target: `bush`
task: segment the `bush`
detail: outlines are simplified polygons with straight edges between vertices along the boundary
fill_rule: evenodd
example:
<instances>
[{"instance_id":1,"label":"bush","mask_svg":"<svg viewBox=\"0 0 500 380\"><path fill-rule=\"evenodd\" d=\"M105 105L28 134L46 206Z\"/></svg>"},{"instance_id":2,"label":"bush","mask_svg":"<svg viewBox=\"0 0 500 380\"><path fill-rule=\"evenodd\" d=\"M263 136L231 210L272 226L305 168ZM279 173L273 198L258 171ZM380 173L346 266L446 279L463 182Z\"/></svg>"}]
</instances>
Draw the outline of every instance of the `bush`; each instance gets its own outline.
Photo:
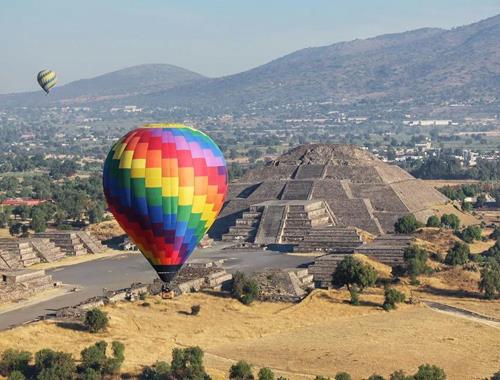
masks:
<instances>
[{"instance_id":1,"label":"bush","mask_svg":"<svg viewBox=\"0 0 500 380\"><path fill-rule=\"evenodd\" d=\"M139 300L144 301L145 301L147 297L147 293L145 292L140 292L139 295Z\"/></svg>"},{"instance_id":2,"label":"bush","mask_svg":"<svg viewBox=\"0 0 500 380\"><path fill-rule=\"evenodd\" d=\"M412 233L417 229L423 226L422 223L418 222L414 215L412 214L407 214L397 220L394 226L397 233L401 233L405 234Z\"/></svg>"},{"instance_id":3,"label":"bush","mask_svg":"<svg viewBox=\"0 0 500 380\"><path fill-rule=\"evenodd\" d=\"M454 214L443 214L441 218L441 224L444 226L452 229L455 230L459 229L460 225L460 221L458 217Z\"/></svg>"},{"instance_id":4,"label":"bush","mask_svg":"<svg viewBox=\"0 0 500 380\"><path fill-rule=\"evenodd\" d=\"M261 368L258 374L258 380L275 380L275 376L272 370L268 368Z\"/></svg>"},{"instance_id":5,"label":"bush","mask_svg":"<svg viewBox=\"0 0 500 380\"><path fill-rule=\"evenodd\" d=\"M195 316L198 315L201 309L201 306L199 305L195 305L191 306L191 315Z\"/></svg>"},{"instance_id":6,"label":"bush","mask_svg":"<svg viewBox=\"0 0 500 380\"><path fill-rule=\"evenodd\" d=\"M383 308L387 311L391 310L396 308L396 303L400 303L405 301L405 294L404 294L393 288L386 287L384 293L385 297L383 305Z\"/></svg>"},{"instance_id":7,"label":"bush","mask_svg":"<svg viewBox=\"0 0 500 380\"><path fill-rule=\"evenodd\" d=\"M75 362L71 354L60 351L54 351L50 349L42 349L35 354L35 369L38 374L38 379L44 379L63 380L75 378L76 368Z\"/></svg>"},{"instance_id":8,"label":"bush","mask_svg":"<svg viewBox=\"0 0 500 380\"><path fill-rule=\"evenodd\" d=\"M491 378L491 380L500 380L500 371L498 371L498 372L494 374Z\"/></svg>"},{"instance_id":9,"label":"bush","mask_svg":"<svg viewBox=\"0 0 500 380\"><path fill-rule=\"evenodd\" d=\"M113 341L112 346L113 358L106 358L106 360L103 368L102 369L103 374L118 374L125 358L124 354L125 348L122 342L117 341Z\"/></svg>"},{"instance_id":10,"label":"bush","mask_svg":"<svg viewBox=\"0 0 500 380\"><path fill-rule=\"evenodd\" d=\"M233 297L238 299L241 302L246 305L250 304L259 296L260 290L259 286L256 280L247 277L244 273L240 272L236 272L233 278L232 288L231 293Z\"/></svg>"},{"instance_id":11,"label":"bush","mask_svg":"<svg viewBox=\"0 0 500 380\"><path fill-rule=\"evenodd\" d=\"M15 370L17 371L12 371L8 377L7 380L25 380L26 378L22 372Z\"/></svg>"},{"instance_id":12,"label":"bush","mask_svg":"<svg viewBox=\"0 0 500 380\"><path fill-rule=\"evenodd\" d=\"M94 333L105 330L107 328L109 321L106 313L97 308L93 308L86 312L85 321L85 325L91 333Z\"/></svg>"},{"instance_id":13,"label":"bush","mask_svg":"<svg viewBox=\"0 0 500 380\"><path fill-rule=\"evenodd\" d=\"M382 376L377 374L373 374L366 380L384 380L386 379Z\"/></svg>"},{"instance_id":14,"label":"bush","mask_svg":"<svg viewBox=\"0 0 500 380\"><path fill-rule=\"evenodd\" d=\"M410 376L406 376L405 372L403 370L400 370L396 371L390 375L390 380L412 380L414 379Z\"/></svg>"},{"instance_id":15,"label":"bush","mask_svg":"<svg viewBox=\"0 0 500 380\"><path fill-rule=\"evenodd\" d=\"M154 364L153 367L145 367L139 378L142 380L162 380L167 379L171 372L170 366L167 362L163 361L159 361Z\"/></svg>"},{"instance_id":16,"label":"bush","mask_svg":"<svg viewBox=\"0 0 500 380\"><path fill-rule=\"evenodd\" d=\"M335 375L335 380L352 380L351 376L348 373L344 372L340 372Z\"/></svg>"},{"instance_id":17,"label":"bush","mask_svg":"<svg viewBox=\"0 0 500 380\"><path fill-rule=\"evenodd\" d=\"M413 376L415 380L444 380L446 379L446 375L443 369L440 368L434 365L424 364L426 365L423 365L419 366L417 373Z\"/></svg>"},{"instance_id":18,"label":"bush","mask_svg":"<svg viewBox=\"0 0 500 380\"><path fill-rule=\"evenodd\" d=\"M435 215L431 215L427 220L426 226L429 227L440 227L441 225L440 219Z\"/></svg>"},{"instance_id":19,"label":"bush","mask_svg":"<svg viewBox=\"0 0 500 380\"><path fill-rule=\"evenodd\" d=\"M484 292L486 298L491 299L495 299L499 293L500 295L500 264L497 260L493 258L489 258L489 259L483 268L481 272L481 278L479 284L480 290Z\"/></svg>"},{"instance_id":20,"label":"bush","mask_svg":"<svg viewBox=\"0 0 500 380\"><path fill-rule=\"evenodd\" d=\"M231 366L230 370L229 377L232 380L253 380L254 378L250 364L244 361L240 361L235 364Z\"/></svg>"},{"instance_id":21,"label":"bush","mask_svg":"<svg viewBox=\"0 0 500 380\"><path fill-rule=\"evenodd\" d=\"M330 380L330 378L327 378L323 376L317 376L313 379L316 380Z\"/></svg>"},{"instance_id":22,"label":"bush","mask_svg":"<svg viewBox=\"0 0 500 380\"><path fill-rule=\"evenodd\" d=\"M102 376L100 372L95 370L91 368L87 368L81 375L81 379L84 380L102 380Z\"/></svg>"},{"instance_id":23,"label":"bush","mask_svg":"<svg viewBox=\"0 0 500 380\"><path fill-rule=\"evenodd\" d=\"M7 350L3 352L0 362L0 374L4 376L8 376L12 372L17 371L22 373L26 375L29 369L29 364L32 358L32 354L30 352L11 349L7 349Z\"/></svg>"},{"instance_id":24,"label":"bush","mask_svg":"<svg viewBox=\"0 0 500 380\"><path fill-rule=\"evenodd\" d=\"M469 261L470 251L469 247L467 244L459 242L455 242L454 246L449 250L445 258L445 264L454 266L458 265L463 265Z\"/></svg>"},{"instance_id":25,"label":"bush","mask_svg":"<svg viewBox=\"0 0 500 380\"><path fill-rule=\"evenodd\" d=\"M471 243L475 240L481 240L482 234L482 230L479 226L475 225L471 226L468 226L461 232L456 235L459 237L467 243Z\"/></svg>"}]
</instances>

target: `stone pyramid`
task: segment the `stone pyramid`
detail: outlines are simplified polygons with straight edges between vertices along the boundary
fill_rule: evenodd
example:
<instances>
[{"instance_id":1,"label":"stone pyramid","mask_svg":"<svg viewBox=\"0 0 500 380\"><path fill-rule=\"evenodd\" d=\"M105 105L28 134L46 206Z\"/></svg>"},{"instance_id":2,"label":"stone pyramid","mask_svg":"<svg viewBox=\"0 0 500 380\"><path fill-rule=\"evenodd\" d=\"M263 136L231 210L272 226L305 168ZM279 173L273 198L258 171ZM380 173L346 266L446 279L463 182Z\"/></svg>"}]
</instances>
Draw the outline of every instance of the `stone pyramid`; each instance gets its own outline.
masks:
<instances>
[{"instance_id":1,"label":"stone pyramid","mask_svg":"<svg viewBox=\"0 0 500 380\"><path fill-rule=\"evenodd\" d=\"M397 166L384 163L372 154L355 146L334 144L306 144L295 148L263 166L250 171L239 181L231 184L224 207L210 232L211 236L228 240L234 238L251 242L259 238L267 244L271 242L284 243L283 232L287 227L287 210L294 211L293 222L297 227L324 228L331 226L355 227L377 235L393 232L395 220L406 214L412 213L420 220L425 222L432 213L433 206L446 203L448 199L436 190ZM272 230L272 236L264 234Z\"/></svg>"}]
</instances>

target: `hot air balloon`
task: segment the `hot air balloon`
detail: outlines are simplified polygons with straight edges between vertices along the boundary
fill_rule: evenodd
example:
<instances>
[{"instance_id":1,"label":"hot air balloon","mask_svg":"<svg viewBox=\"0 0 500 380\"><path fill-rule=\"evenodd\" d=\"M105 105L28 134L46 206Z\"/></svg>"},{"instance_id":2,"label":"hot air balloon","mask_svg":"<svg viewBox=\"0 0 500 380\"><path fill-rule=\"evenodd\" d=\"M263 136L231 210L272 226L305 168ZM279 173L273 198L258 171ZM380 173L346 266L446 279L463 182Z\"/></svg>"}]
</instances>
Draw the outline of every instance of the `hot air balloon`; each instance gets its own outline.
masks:
<instances>
[{"instance_id":1,"label":"hot air balloon","mask_svg":"<svg viewBox=\"0 0 500 380\"><path fill-rule=\"evenodd\" d=\"M55 86L57 81L56 73L54 71L48 70L43 70L39 72L37 76L37 80L42 89L48 94L51 88Z\"/></svg>"},{"instance_id":2,"label":"hot air balloon","mask_svg":"<svg viewBox=\"0 0 500 380\"><path fill-rule=\"evenodd\" d=\"M223 205L227 189L227 170L223 154L210 137L194 128L180 124L147 124L128 133L113 146L104 163L103 176L104 193L110 210L120 225L134 242L165 283L170 283L215 220Z\"/></svg>"}]
</instances>

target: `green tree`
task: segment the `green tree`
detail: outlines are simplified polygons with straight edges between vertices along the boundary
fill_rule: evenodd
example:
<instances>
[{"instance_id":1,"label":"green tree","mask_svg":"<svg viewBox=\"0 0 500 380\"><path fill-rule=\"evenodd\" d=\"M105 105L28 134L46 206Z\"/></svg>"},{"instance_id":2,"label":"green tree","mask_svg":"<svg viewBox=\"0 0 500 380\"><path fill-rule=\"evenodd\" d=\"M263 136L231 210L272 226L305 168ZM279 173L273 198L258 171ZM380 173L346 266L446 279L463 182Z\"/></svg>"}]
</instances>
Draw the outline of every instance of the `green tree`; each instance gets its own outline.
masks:
<instances>
[{"instance_id":1,"label":"green tree","mask_svg":"<svg viewBox=\"0 0 500 380\"><path fill-rule=\"evenodd\" d=\"M498 371L498 372L494 374L491 378L491 380L500 380L500 371Z\"/></svg>"},{"instance_id":2,"label":"green tree","mask_svg":"<svg viewBox=\"0 0 500 380\"><path fill-rule=\"evenodd\" d=\"M343 259L337 266L333 275L332 281L332 285L339 287L346 286L350 292L352 289L355 294L351 293L351 301L355 301L353 304L357 304L355 298L357 292L362 292L367 287L373 286L377 279L377 274L374 268L369 265L363 263L350 255L346 255Z\"/></svg>"},{"instance_id":3,"label":"green tree","mask_svg":"<svg viewBox=\"0 0 500 380\"><path fill-rule=\"evenodd\" d=\"M459 229L460 225L460 221L458 217L454 214L443 214L441 217L441 224L444 226L452 229L455 230Z\"/></svg>"},{"instance_id":4,"label":"green tree","mask_svg":"<svg viewBox=\"0 0 500 380\"><path fill-rule=\"evenodd\" d=\"M275 376L272 370L264 367L259 370L258 376L258 380L275 380Z\"/></svg>"},{"instance_id":5,"label":"green tree","mask_svg":"<svg viewBox=\"0 0 500 380\"><path fill-rule=\"evenodd\" d=\"M229 378L232 380L253 380L254 378L250 364L244 361L240 361L231 366L229 373Z\"/></svg>"},{"instance_id":6,"label":"green tree","mask_svg":"<svg viewBox=\"0 0 500 380\"><path fill-rule=\"evenodd\" d=\"M106 329L108 325L109 321L106 313L97 308L94 308L87 311L85 317L85 325L91 333L95 333Z\"/></svg>"},{"instance_id":7,"label":"green tree","mask_svg":"<svg viewBox=\"0 0 500 380\"><path fill-rule=\"evenodd\" d=\"M171 373L171 367L166 361L160 361L155 363L152 367L145 367L140 376L140 380L164 380L168 379Z\"/></svg>"},{"instance_id":8,"label":"green tree","mask_svg":"<svg viewBox=\"0 0 500 380\"><path fill-rule=\"evenodd\" d=\"M493 258L489 258L487 262L481 271L481 278L479 284L480 290L484 292L486 298L491 299L495 299L499 293L500 295L500 262Z\"/></svg>"},{"instance_id":9,"label":"green tree","mask_svg":"<svg viewBox=\"0 0 500 380\"><path fill-rule=\"evenodd\" d=\"M36 207L35 207L32 212L32 219L30 225L33 230L38 233L39 232L43 232L46 230L47 226L47 216L43 210L43 209Z\"/></svg>"},{"instance_id":10,"label":"green tree","mask_svg":"<svg viewBox=\"0 0 500 380\"><path fill-rule=\"evenodd\" d=\"M435 215L431 215L427 220L426 226L429 227L440 227L441 225L440 219Z\"/></svg>"},{"instance_id":11,"label":"green tree","mask_svg":"<svg viewBox=\"0 0 500 380\"><path fill-rule=\"evenodd\" d=\"M414 380L413 376L407 376L403 370L397 370L390 375L390 380Z\"/></svg>"},{"instance_id":12,"label":"green tree","mask_svg":"<svg viewBox=\"0 0 500 380\"><path fill-rule=\"evenodd\" d=\"M482 230L480 226L474 225L470 225L472 226L467 226L463 231L457 234L459 237L467 243L471 243L475 240L480 240L482 236Z\"/></svg>"},{"instance_id":13,"label":"green tree","mask_svg":"<svg viewBox=\"0 0 500 380\"><path fill-rule=\"evenodd\" d=\"M443 369L440 368L434 365L425 364L420 366L419 367L417 373L413 376L415 380L444 380L446 379L446 375Z\"/></svg>"},{"instance_id":14,"label":"green tree","mask_svg":"<svg viewBox=\"0 0 500 380\"><path fill-rule=\"evenodd\" d=\"M99 341L92 346L85 348L81 351L81 367L83 370L92 369L102 374L102 372L107 362L107 358L106 353L107 343L104 341Z\"/></svg>"},{"instance_id":15,"label":"green tree","mask_svg":"<svg viewBox=\"0 0 500 380\"><path fill-rule=\"evenodd\" d=\"M18 371L24 374L28 372L29 368L29 364L32 358L32 354L27 351L23 351L12 349L6 349L2 354L0 361L0 374L4 376L8 376L12 371Z\"/></svg>"},{"instance_id":16,"label":"green tree","mask_svg":"<svg viewBox=\"0 0 500 380\"><path fill-rule=\"evenodd\" d=\"M428 253L422 248L416 245L412 244L404 250L403 258L405 263L406 273L412 277L415 277L422 274L426 274L430 272L431 268L427 266Z\"/></svg>"},{"instance_id":17,"label":"green tree","mask_svg":"<svg viewBox=\"0 0 500 380\"><path fill-rule=\"evenodd\" d=\"M102 374L98 371L92 368L86 368L81 374L81 380L102 380L103 377Z\"/></svg>"},{"instance_id":18,"label":"green tree","mask_svg":"<svg viewBox=\"0 0 500 380\"><path fill-rule=\"evenodd\" d=\"M397 220L394 226L397 233L407 234L412 233L417 229L423 226L420 222L419 223L413 214L407 214Z\"/></svg>"},{"instance_id":19,"label":"green tree","mask_svg":"<svg viewBox=\"0 0 500 380\"><path fill-rule=\"evenodd\" d=\"M396 304L399 303L404 302L406 297L404 293L400 292L394 288L386 287L384 293L384 299L383 308L387 311L391 310L396 308Z\"/></svg>"},{"instance_id":20,"label":"green tree","mask_svg":"<svg viewBox=\"0 0 500 380\"><path fill-rule=\"evenodd\" d=\"M377 374L373 374L366 380L384 380L386 379L382 376Z\"/></svg>"},{"instance_id":21,"label":"green tree","mask_svg":"<svg viewBox=\"0 0 500 380\"><path fill-rule=\"evenodd\" d=\"M464 243L459 242L455 242L454 246L449 250L445 258L445 264L454 266L458 265L463 265L469 261L470 254L470 250L468 245Z\"/></svg>"},{"instance_id":22,"label":"green tree","mask_svg":"<svg viewBox=\"0 0 500 380\"><path fill-rule=\"evenodd\" d=\"M172 353L171 372L174 377L185 380L203 380L208 378L203 365L203 351L198 347L189 347L184 349L174 349Z\"/></svg>"}]
</instances>

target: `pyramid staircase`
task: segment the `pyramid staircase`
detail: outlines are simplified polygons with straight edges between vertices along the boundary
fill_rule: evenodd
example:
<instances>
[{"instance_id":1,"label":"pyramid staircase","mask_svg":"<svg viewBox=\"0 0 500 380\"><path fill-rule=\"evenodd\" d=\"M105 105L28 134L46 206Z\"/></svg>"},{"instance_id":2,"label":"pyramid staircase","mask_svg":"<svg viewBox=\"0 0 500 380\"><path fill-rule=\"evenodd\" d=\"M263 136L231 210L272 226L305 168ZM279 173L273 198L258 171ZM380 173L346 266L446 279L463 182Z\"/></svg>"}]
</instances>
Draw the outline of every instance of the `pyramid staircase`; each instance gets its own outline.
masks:
<instances>
[{"instance_id":1,"label":"pyramid staircase","mask_svg":"<svg viewBox=\"0 0 500 380\"><path fill-rule=\"evenodd\" d=\"M321 226L311 228L307 231L307 235L294 247L294 252L314 252L318 251L328 253L352 253L354 249L362 245L363 241L354 227L332 226Z\"/></svg>"},{"instance_id":2,"label":"pyramid staircase","mask_svg":"<svg viewBox=\"0 0 500 380\"><path fill-rule=\"evenodd\" d=\"M76 256L83 255L88 253L87 249L76 232L45 232L35 234L35 238L42 238L49 239L54 245L58 247L67 255L72 256Z\"/></svg>"},{"instance_id":3,"label":"pyramid staircase","mask_svg":"<svg viewBox=\"0 0 500 380\"><path fill-rule=\"evenodd\" d=\"M17 269L22 268L22 263L20 262L19 257L15 253L2 250L0 250L0 269Z\"/></svg>"},{"instance_id":4,"label":"pyramid staircase","mask_svg":"<svg viewBox=\"0 0 500 380\"><path fill-rule=\"evenodd\" d=\"M310 230L314 228L330 226L333 223L328 211L322 201L311 201L301 204L290 204L286 206L285 215L283 222L280 239L279 243L284 243L295 244L303 240Z\"/></svg>"},{"instance_id":5,"label":"pyramid staircase","mask_svg":"<svg viewBox=\"0 0 500 380\"><path fill-rule=\"evenodd\" d=\"M251 205L248 211L243 212L242 217L236 220L236 225L230 227L228 232L222 236L222 241L247 242L253 242L255 238L261 220L263 209L263 207Z\"/></svg>"},{"instance_id":6,"label":"pyramid staircase","mask_svg":"<svg viewBox=\"0 0 500 380\"><path fill-rule=\"evenodd\" d=\"M339 262L342 261L345 256L350 255L350 253L337 253L333 254L328 254L317 258L313 264L308 267L309 272L313 277L314 284L316 288L328 288L331 286L332 278L334 272Z\"/></svg>"},{"instance_id":7,"label":"pyramid staircase","mask_svg":"<svg viewBox=\"0 0 500 380\"><path fill-rule=\"evenodd\" d=\"M390 234L386 235L381 235L371 242L365 245L358 247L354 252L365 255L391 267L398 265L402 265L404 262L404 252L406 248L410 246L415 239L414 237L408 235Z\"/></svg>"},{"instance_id":8,"label":"pyramid staircase","mask_svg":"<svg viewBox=\"0 0 500 380\"><path fill-rule=\"evenodd\" d=\"M53 243L50 239L46 238L31 238L30 242L34 250L40 259L44 262L53 262L58 261L65 257L66 253Z\"/></svg>"},{"instance_id":9,"label":"pyramid staircase","mask_svg":"<svg viewBox=\"0 0 500 380\"><path fill-rule=\"evenodd\" d=\"M6 238L4 239L0 239L0 250L9 253L15 257L20 263L20 267L26 267L40 262L40 258L36 254L29 242L23 239L10 239Z\"/></svg>"},{"instance_id":10,"label":"pyramid staircase","mask_svg":"<svg viewBox=\"0 0 500 380\"><path fill-rule=\"evenodd\" d=\"M77 234L83 244L90 254L96 254L104 252L105 248L98 239L94 238L93 236L88 233L83 231L78 231Z\"/></svg>"}]
</instances>

